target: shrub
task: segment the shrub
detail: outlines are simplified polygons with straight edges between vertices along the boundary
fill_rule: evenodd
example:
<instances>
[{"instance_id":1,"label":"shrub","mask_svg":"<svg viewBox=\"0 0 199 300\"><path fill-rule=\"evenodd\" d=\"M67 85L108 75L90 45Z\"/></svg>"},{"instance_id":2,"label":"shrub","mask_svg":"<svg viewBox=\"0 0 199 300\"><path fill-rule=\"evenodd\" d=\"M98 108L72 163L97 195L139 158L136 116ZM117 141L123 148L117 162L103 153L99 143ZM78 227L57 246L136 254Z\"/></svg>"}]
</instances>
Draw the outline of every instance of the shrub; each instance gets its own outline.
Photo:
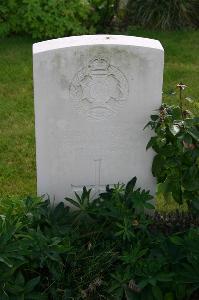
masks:
<instances>
[{"instance_id":1,"label":"shrub","mask_svg":"<svg viewBox=\"0 0 199 300\"><path fill-rule=\"evenodd\" d=\"M53 38L71 35L87 34L94 33L101 33L115 29L122 25L124 26L132 25L150 28L167 29L178 29L187 27L198 28L199 21L198 12L198 0L171 0L167 1L163 0L152 0L148 1L138 0L129 0L126 9L120 9L120 1L116 0L34 0L1 0L0 7L0 37L14 33L21 34L25 33L37 39L42 39Z\"/></svg>"},{"instance_id":2,"label":"shrub","mask_svg":"<svg viewBox=\"0 0 199 300\"><path fill-rule=\"evenodd\" d=\"M95 22L95 27L97 32L101 33L106 31L107 28L109 31L114 24L114 19L117 13L118 5L117 0L89 0L90 6L91 4L92 9L97 17L97 22Z\"/></svg>"},{"instance_id":3,"label":"shrub","mask_svg":"<svg viewBox=\"0 0 199 300\"><path fill-rule=\"evenodd\" d=\"M118 184L102 193L100 197L91 201L90 196L90 190L84 188L82 195L76 194L76 199L66 198L67 203L77 206L80 210L72 210L61 202L56 206L50 206L49 200L45 201L38 198L17 199L9 201L0 200L0 299L18 300L23 299L64 299L90 299L127 300L134 299L165 300L169 299L178 300L190 299L191 295L199 289L199 232L197 227L189 228L183 232L175 232L163 235L157 224L155 233L152 219L144 215L144 208L153 209L149 201L152 198L148 192L135 187L137 178L133 178L126 186Z\"/></svg>"},{"instance_id":4,"label":"shrub","mask_svg":"<svg viewBox=\"0 0 199 300\"><path fill-rule=\"evenodd\" d=\"M0 37L8 35L12 33L17 33L21 34L25 33L32 36L33 38L40 39L53 38L71 35L89 34L99 32L103 32L111 23L117 9L115 0L105 1L107 0L29 0L2 0L0 4Z\"/></svg>"},{"instance_id":5,"label":"shrub","mask_svg":"<svg viewBox=\"0 0 199 300\"><path fill-rule=\"evenodd\" d=\"M94 24L98 21L98 16L92 13L91 7L87 1L77 0L59 0L61 1L53 0L4 0L0 5L0 20L1 26L0 35L2 36L11 33L27 33L38 39L46 38L50 38L71 35L77 35L79 34L95 32Z\"/></svg>"},{"instance_id":6,"label":"shrub","mask_svg":"<svg viewBox=\"0 0 199 300\"><path fill-rule=\"evenodd\" d=\"M147 28L153 28L167 30L175 29L179 29L189 27L197 28L199 23L198 8L199 10L198 1L196 0L147 0L149 1L141 0L129 0L126 15L127 21L125 22L129 25L136 25Z\"/></svg>"},{"instance_id":7,"label":"shrub","mask_svg":"<svg viewBox=\"0 0 199 300\"><path fill-rule=\"evenodd\" d=\"M151 120L147 125L157 134L151 138L147 146L147 149L151 147L157 153L153 160L152 171L153 175L157 178L158 186L157 193L158 195L162 194L167 201L171 195L177 203L182 204L185 200L192 213L198 214L199 208L199 118L194 116L188 111L184 109L184 100L182 96L182 90L187 87L181 83L177 85L180 91L180 99L179 106L171 106L164 104L161 107L158 115L152 115Z\"/></svg>"},{"instance_id":8,"label":"shrub","mask_svg":"<svg viewBox=\"0 0 199 300\"><path fill-rule=\"evenodd\" d=\"M29 30L34 38L50 38L59 36L70 35L76 35L85 33L89 33L94 31L88 18L90 14L90 7L86 1L78 0L62 0L58 1L52 0L48 1L44 0L33 0L29 1L24 1L25 7L24 17L27 23Z\"/></svg>"},{"instance_id":9,"label":"shrub","mask_svg":"<svg viewBox=\"0 0 199 300\"><path fill-rule=\"evenodd\" d=\"M21 31L21 27L22 27L20 23L22 21L21 17L21 13L19 12L20 2L21 1L15 0L2 0L0 4L0 37L5 36L12 32L16 32L17 33Z\"/></svg>"}]
</instances>

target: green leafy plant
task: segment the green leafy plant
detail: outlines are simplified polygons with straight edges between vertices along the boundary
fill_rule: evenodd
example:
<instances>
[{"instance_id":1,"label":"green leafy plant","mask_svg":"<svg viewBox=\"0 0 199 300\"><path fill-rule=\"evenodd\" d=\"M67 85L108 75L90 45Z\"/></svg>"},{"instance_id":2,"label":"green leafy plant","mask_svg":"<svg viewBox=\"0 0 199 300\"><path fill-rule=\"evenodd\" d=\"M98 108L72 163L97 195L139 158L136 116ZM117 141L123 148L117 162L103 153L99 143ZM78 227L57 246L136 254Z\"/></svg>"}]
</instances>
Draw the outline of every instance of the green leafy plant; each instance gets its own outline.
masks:
<instances>
[{"instance_id":1,"label":"green leafy plant","mask_svg":"<svg viewBox=\"0 0 199 300\"><path fill-rule=\"evenodd\" d=\"M89 34L99 32L103 32L107 27L111 26L114 17L117 11L117 1L113 0L106 1L96 0L89 0L87 1L79 0L9 0L2 0L0 4L0 37L6 36L14 33L31 35L34 39L40 39L53 38L71 35Z\"/></svg>"},{"instance_id":2,"label":"green leafy plant","mask_svg":"<svg viewBox=\"0 0 199 300\"><path fill-rule=\"evenodd\" d=\"M117 13L117 7L118 5L116 0L92 0L88 1L90 2L92 9L98 17L98 21L96 24L96 29L98 33L104 32L104 30L108 28L110 29L110 26L113 25L114 18L116 17Z\"/></svg>"},{"instance_id":3,"label":"green leafy plant","mask_svg":"<svg viewBox=\"0 0 199 300\"><path fill-rule=\"evenodd\" d=\"M124 214L128 214L132 217L132 213L138 216L143 216L145 209L154 209L154 207L149 201L153 199L149 192L150 191L141 190L140 188L136 189L135 188L136 183L137 179L135 176L131 181L128 182L126 186L118 184L111 188L108 185L106 188L106 192L100 194L100 199L105 201L99 201L95 202L101 207L102 214L104 210L112 216L114 217L114 213L117 218L120 216L123 219Z\"/></svg>"},{"instance_id":4,"label":"green leafy plant","mask_svg":"<svg viewBox=\"0 0 199 300\"><path fill-rule=\"evenodd\" d=\"M39 299L53 300L68 299L100 299L136 300L149 299L166 300L170 299L179 300L191 299L193 292L197 295L199 288L198 276L199 250L199 236L198 227L185 229L181 232L177 232L165 234L157 223L153 225L153 217L145 215L144 208L154 208L150 204L151 197L149 193L136 187L136 176L127 185L117 184L112 187L107 186L106 191L91 201L91 191L84 187L82 193L75 194L75 199L66 198L69 207L60 202L57 206L51 205L49 199L45 201L39 198L13 199L0 199L0 298L4 300ZM156 226L155 235L152 226Z\"/></svg>"},{"instance_id":5,"label":"green leafy plant","mask_svg":"<svg viewBox=\"0 0 199 300\"><path fill-rule=\"evenodd\" d=\"M25 33L32 36L34 38L41 39L65 36L70 35L90 33L95 32L95 26L98 21L99 17L92 9L92 7L88 1L76 0L71 1L62 0L58 1L54 0L15 0L3 1L0 5L0 36L4 36L13 33Z\"/></svg>"},{"instance_id":6,"label":"green leafy plant","mask_svg":"<svg viewBox=\"0 0 199 300\"><path fill-rule=\"evenodd\" d=\"M199 118L192 116L190 112L184 109L184 100L182 94L183 89L187 86L181 83L177 87L179 88L180 92L179 106L169 106L165 104L162 105L157 115L151 115L151 120L147 125L157 134L151 138L147 146L147 149L151 147L154 149L157 154L154 158L152 166L152 173L157 179L158 184L157 195L162 194L167 201L171 195L177 203L182 204L185 200L191 212L198 212L199 208L199 129Z\"/></svg>"},{"instance_id":7,"label":"green leafy plant","mask_svg":"<svg viewBox=\"0 0 199 300\"><path fill-rule=\"evenodd\" d=\"M25 26L21 29L26 32L28 28L34 38L50 38L54 37L67 35L80 34L92 32L92 28L89 23L90 8L87 2L84 2L80 0L71 1L67 1L63 0L57 1L52 0L48 1L44 0L36 1L35 0L27 1L23 1L24 6L23 10L25 25L28 27L26 28Z\"/></svg>"}]
</instances>

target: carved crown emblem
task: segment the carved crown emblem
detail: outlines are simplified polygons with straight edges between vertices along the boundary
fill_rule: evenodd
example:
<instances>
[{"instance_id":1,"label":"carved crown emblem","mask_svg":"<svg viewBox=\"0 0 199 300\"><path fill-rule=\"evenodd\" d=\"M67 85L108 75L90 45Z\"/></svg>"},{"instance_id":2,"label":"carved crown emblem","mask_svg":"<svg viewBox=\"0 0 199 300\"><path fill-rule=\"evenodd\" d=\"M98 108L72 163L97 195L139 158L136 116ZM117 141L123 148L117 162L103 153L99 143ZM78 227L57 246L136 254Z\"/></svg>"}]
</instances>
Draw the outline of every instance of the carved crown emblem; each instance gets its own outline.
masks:
<instances>
[{"instance_id":1,"label":"carved crown emblem","mask_svg":"<svg viewBox=\"0 0 199 300\"><path fill-rule=\"evenodd\" d=\"M105 119L114 114L124 105L127 99L128 95L128 83L127 79L120 69L110 64L108 60L104 57L98 56L89 61L87 66L78 71L73 78L71 82L70 89L70 95L72 99L76 106L77 110L81 113L86 113L90 117L96 119L101 120Z\"/></svg>"},{"instance_id":2,"label":"carved crown emblem","mask_svg":"<svg viewBox=\"0 0 199 300\"><path fill-rule=\"evenodd\" d=\"M103 71L101 70L105 71L107 70L109 65L107 61L103 58L101 57L96 57L98 58L94 58L92 61L91 59L89 66L92 71L94 71L98 70Z\"/></svg>"}]
</instances>

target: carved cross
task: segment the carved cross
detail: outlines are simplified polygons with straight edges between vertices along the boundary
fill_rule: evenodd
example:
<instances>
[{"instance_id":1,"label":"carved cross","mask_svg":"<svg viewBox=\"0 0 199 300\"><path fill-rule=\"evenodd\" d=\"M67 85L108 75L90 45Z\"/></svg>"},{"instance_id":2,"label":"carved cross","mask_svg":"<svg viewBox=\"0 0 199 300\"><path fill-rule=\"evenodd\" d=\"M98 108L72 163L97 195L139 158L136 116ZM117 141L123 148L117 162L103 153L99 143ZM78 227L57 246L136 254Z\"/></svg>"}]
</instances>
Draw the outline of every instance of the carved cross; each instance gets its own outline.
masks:
<instances>
[{"instance_id":1,"label":"carved cross","mask_svg":"<svg viewBox=\"0 0 199 300\"><path fill-rule=\"evenodd\" d=\"M94 160L95 166L95 184L93 185L72 185L71 183L72 190L75 192L81 192L84 186L86 186L87 189L91 189L95 192L94 193L93 197L99 196L100 193L106 190L106 185L101 184L101 165L102 159L96 159Z\"/></svg>"}]
</instances>

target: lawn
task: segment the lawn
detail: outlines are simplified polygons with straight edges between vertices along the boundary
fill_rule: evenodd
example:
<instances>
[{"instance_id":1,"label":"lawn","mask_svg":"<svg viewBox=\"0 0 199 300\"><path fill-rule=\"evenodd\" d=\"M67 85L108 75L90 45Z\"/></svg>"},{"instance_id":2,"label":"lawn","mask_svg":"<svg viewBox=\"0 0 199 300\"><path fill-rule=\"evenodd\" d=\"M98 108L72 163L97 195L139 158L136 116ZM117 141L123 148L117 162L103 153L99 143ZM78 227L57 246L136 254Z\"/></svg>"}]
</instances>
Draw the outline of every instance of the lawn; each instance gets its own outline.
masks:
<instances>
[{"instance_id":1,"label":"lawn","mask_svg":"<svg viewBox=\"0 0 199 300\"><path fill-rule=\"evenodd\" d=\"M33 40L26 37L11 37L0 40L0 196L24 196L28 194L34 195L36 192L35 150L34 123L33 91L32 74L32 48ZM191 102L187 102L187 106L193 113L198 114L199 110L199 87L198 83L199 67L199 32L161 32L141 31L129 29L128 34L138 36L153 38L160 40L165 50L165 63L163 95L164 100L168 103L176 103L177 99L176 88L176 84L181 81L187 84L188 88L185 92L186 96L191 98Z\"/></svg>"}]
</instances>

